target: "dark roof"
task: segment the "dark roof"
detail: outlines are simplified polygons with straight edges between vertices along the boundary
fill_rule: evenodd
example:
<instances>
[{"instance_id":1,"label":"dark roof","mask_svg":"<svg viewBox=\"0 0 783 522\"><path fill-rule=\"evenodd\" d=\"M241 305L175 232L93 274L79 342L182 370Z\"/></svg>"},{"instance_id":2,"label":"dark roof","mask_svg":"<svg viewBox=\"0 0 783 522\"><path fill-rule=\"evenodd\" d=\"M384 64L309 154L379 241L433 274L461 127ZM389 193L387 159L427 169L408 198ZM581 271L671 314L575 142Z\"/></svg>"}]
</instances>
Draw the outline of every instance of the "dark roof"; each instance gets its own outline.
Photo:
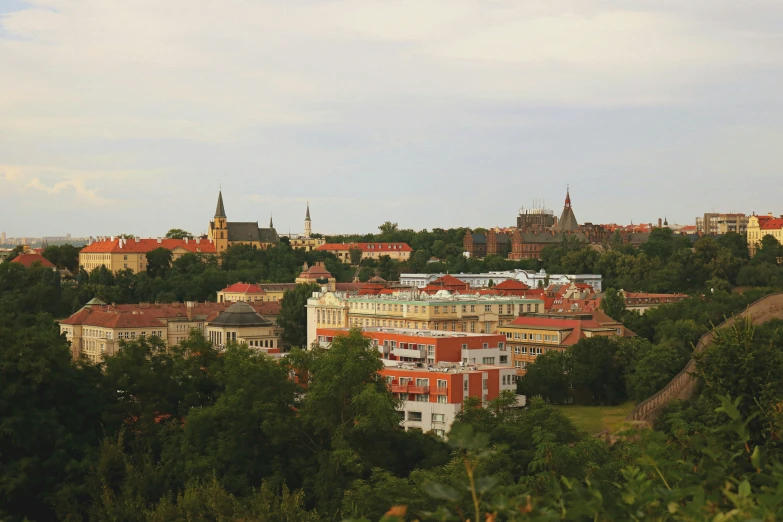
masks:
<instances>
[{"instance_id":1,"label":"dark roof","mask_svg":"<svg viewBox=\"0 0 783 522\"><path fill-rule=\"evenodd\" d=\"M264 326L270 326L273 324L262 317L248 304L244 302L237 302L229 307L216 318L209 323L210 326L237 326L241 327Z\"/></svg>"},{"instance_id":2,"label":"dark roof","mask_svg":"<svg viewBox=\"0 0 783 522\"><path fill-rule=\"evenodd\" d=\"M562 242L565 234L561 232L552 233L546 232L537 233L527 232L526 233L520 233L523 243L540 244L546 243L547 244L556 244ZM568 234L568 235L581 241L587 241L587 237L584 233L578 232Z\"/></svg>"},{"instance_id":3,"label":"dark roof","mask_svg":"<svg viewBox=\"0 0 783 522\"><path fill-rule=\"evenodd\" d=\"M510 237L506 234L502 233L497 233L496 236L497 243L507 243L510 241Z\"/></svg>"},{"instance_id":4,"label":"dark roof","mask_svg":"<svg viewBox=\"0 0 783 522\"><path fill-rule=\"evenodd\" d=\"M251 241L258 241L264 243L279 243L279 236L274 228L258 228L258 222L227 222L228 234L228 241L232 242Z\"/></svg>"},{"instance_id":5,"label":"dark roof","mask_svg":"<svg viewBox=\"0 0 783 522\"><path fill-rule=\"evenodd\" d=\"M560 230L569 231L574 231L579 230L579 226L574 214L573 210L570 206L564 207L564 209L560 219L557 225Z\"/></svg>"},{"instance_id":6,"label":"dark roof","mask_svg":"<svg viewBox=\"0 0 783 522\"><path fill-rule=\"evenodd\" d=\"M226 218L226 216L222 195L222 189L219 193L215 216L217 218Z\"/></svg>"},{"instance_id":7,"label":"dark roof","mask_svg":"<svg viewBox=\"0 0 783 522\"><path fill-rule=\"evenodd\" d=\"M486 243L486 238L485 234L477 233L472 233L472 238L474 243Z\"/></svg>"},{"instance_id":8,"label":"dark roof","mask_svg":"<svg viewBox=\"0 0 783 522\"><path fill-rule=\"evenodd\" d=\"M309 202L307 204L306 218L305 219L306 221L310 221L311 219L310 217Z\"/></svg>"}]
</instances>

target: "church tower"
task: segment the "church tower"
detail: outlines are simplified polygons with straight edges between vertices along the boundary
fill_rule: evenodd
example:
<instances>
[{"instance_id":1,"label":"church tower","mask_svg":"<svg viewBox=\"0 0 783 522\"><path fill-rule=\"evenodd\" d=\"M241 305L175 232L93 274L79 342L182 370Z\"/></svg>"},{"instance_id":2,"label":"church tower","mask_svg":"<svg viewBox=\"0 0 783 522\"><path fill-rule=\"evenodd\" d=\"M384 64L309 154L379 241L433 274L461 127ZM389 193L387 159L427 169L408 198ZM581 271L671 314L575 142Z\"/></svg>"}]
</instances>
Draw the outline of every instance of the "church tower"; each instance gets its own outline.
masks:
<instances>
[{"instance_id":1,"label":"church tower","mask_svg":"<svg viewBox=\"0 0 783 522\"><path fill-rule=\"evenodd\" d=\"M570 187L568 187L563 211L557 224L557 228L562 231L579 231L579 225L574 214L572 207L570 195Z\"/></svg>"},{"instance_id":2,"label":"church tower","mask_svg":"<svg viewBox=\"0 0 783 522\"><path fill-rule=\"evenodd\" d=\"M306 215L304 223L304 235L306 239L310 239L312 231L311 226L311 220L309 208L309 201L307 204L307 208Z\"/></svg>"},{"instance_id":3,"label":"church tower","mask_svg":"<svg viewBox=\"0 0 783 522\"><path fill-rule=\"evenodd\" d=\"M210 225L210 237L215 245L217 253L220 253L226 250L228 246L228 233L227 220L222 195L222 190L219 194L214 220Z\"/></svg>"}]
</instances>

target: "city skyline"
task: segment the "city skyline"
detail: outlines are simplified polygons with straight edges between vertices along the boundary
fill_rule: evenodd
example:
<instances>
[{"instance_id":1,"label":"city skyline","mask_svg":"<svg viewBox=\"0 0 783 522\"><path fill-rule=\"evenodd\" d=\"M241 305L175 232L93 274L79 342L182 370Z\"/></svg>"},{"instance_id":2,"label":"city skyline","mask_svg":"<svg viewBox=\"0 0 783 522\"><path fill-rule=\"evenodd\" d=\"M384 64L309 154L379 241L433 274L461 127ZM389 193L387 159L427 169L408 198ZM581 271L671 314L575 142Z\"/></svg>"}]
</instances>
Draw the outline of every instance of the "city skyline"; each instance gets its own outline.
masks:
<instances>
[{"instance_id":1,"label":"city skyline","mask_svg":"<svg viewBox=\"0 0 783 522\"><path fill-rule=\"evenodd\" d=\"M172 227L205 233L221 184L231 220L268 222L271 213L279 233L301 232L306 202L311 202L314 233L368 233L387 220L412 229L513 226L518 209L540 198L558 214L569 183L578 221L598 223L655 223L659 217L685 226L705 212L782 213L777 201L783 160L777 150L783 131L783 112L777 86L783 81L781 3L758 1L752 7L727 0L697 0L683 4L644 0L629 5L611 0L512 4L466 0L425 0L394 3L347 0L270 3L226 2L193 10L184 1L114 5L80 2L0 0L0 66L14 81L0 84L0 221L9 237L132 234L156 238Z\"/></svg>"}]
</instances>

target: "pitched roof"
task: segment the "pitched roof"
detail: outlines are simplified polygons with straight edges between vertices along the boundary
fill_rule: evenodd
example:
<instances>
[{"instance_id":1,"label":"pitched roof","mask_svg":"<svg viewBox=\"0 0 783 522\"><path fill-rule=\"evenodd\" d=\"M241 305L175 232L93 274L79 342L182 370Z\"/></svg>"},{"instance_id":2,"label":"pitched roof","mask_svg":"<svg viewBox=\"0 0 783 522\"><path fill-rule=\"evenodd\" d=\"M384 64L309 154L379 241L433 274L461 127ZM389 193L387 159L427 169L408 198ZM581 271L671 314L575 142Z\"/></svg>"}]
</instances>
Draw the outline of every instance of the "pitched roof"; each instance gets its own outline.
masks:
<instances>
[{"instance_id":1,"label":"pitched roof","mask_svg":"<svg viewBox=\"0 0 783 522\"><path fill-rule=\"evenodd\" d=\"M512 279L508 279L492 287L498 290L526 290L531 287L519 281Z\"/></svg>"},{"instance_id":2,"label":"pitched roof","mask_svg":"<svg viewBox=\"0 0 783 522\"><path fill-rule=\"evenodd\" d=\"M79 253L146 253L161 247L170 250L183 249L191 253L199 253L214 254L216 251L215 245L210 240L190 239L156 239L152 238L146 239L129 239L116 238L96 241L82 249Z\"/></svg>"},{"instance_id":3,"label":"pitched roof","mask_svg":"<svg viewBox=\"0 0 783 522\"><path fill-rule=\"evenodd\" d=\"M74 315L60 322L61 324L72 325L81 325L108 328L142 328L147 327L164 328L165 324L151 314L138 312L139 313L131 313L114 311L110 311L102 307L98 308L85 307Z\"/></svg>"},{"instance_id":4,"label":"pitched roof","mask_svg":"<svg viewBox=\"0 0 783 522\"><path fill-rule=\"evenodd\" d=\"M313 279L332 278L332 274L322 266L318 265L313 265L308 268L300 273L299 278L306 279Z\"/></svg>"},{"instance_id":5,"label":"pitched roof","mask_svg":"<svg viewBox=\"0 0 783 522\"><path fill-rule=\"evenodd\" d=\"M49 268L55 268L55 265L41 255L37 253L22 253L12 260L11 262L21 264L28 268L32 266L37 263L44 267Z\"/></svg>"},{"instance_id":6,"label":"pitched roof","mask_svg":"<svg viewBox=\"0 0 783 522\"><path fill-rule=\"evenodd\" d=\"M571 345L575 344L581 339L585 337L583 331L585 330L605 328L600 323L592 319L588 320L564 317L563 319L549 317L521 316L508 324L519 326L560 331L571 330L569 334L564 338L561 344L566 345Z\"/></svg>"},{"instance_id":7,"label":"pitched roof","mask_svg":"<svg viewBox=\"0 0 783 522\"><path fill-rule=\"evenodd\" d=\"M238 282L223 289L221 292L230 293L255 294L264 294L265 292L260 286L253 284Z\"/></svg>"},{"instance_id":8,"label":"pitched roof","mask_svg":"<svg viewBox=\"0 0 783 522\"><path fill-rule=\"evenodd\" d=\"M363 252L387 252L400 251L411 252L412 248L405 243L401 243L397 242L393 243L374 243L327 243L316 248L316 250L323 251L343 251L357 248Z\"/></svg>"},{"instance_id":9,"label":"pitched roof","mask_svg":"<svg viewBox=\"0 0 783 522\"><path fill-rule=\"evenodd\" d=\"M769 230L773 229L774 230L783 229L783 218L770 218L772 219L767 219L763 221L760 220L760 228L764 230Z\"/></svg>"}]
</instances>

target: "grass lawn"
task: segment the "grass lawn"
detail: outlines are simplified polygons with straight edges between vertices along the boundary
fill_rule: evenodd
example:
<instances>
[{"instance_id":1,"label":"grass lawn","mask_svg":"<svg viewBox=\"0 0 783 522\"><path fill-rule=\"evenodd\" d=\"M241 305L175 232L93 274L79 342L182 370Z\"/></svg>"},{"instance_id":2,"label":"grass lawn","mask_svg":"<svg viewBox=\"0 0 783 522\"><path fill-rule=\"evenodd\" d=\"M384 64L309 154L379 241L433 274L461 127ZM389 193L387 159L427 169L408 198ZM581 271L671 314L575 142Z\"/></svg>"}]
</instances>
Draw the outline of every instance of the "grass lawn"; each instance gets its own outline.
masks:
<instances>
[{"instance_id":1,"label":"grass lawn","mask_svg":"<svg viewBox=\"0 0 783 522\"><path fill-rule=\"evenodd\" d=\"M634 402L631 401L615 406L571 406L573 405L555 406L561 411L579 428L586 431L591 434L595 434L607 429L614 432L621 428L626 416L635 406Z\"/></svg>"}]
</instances>

